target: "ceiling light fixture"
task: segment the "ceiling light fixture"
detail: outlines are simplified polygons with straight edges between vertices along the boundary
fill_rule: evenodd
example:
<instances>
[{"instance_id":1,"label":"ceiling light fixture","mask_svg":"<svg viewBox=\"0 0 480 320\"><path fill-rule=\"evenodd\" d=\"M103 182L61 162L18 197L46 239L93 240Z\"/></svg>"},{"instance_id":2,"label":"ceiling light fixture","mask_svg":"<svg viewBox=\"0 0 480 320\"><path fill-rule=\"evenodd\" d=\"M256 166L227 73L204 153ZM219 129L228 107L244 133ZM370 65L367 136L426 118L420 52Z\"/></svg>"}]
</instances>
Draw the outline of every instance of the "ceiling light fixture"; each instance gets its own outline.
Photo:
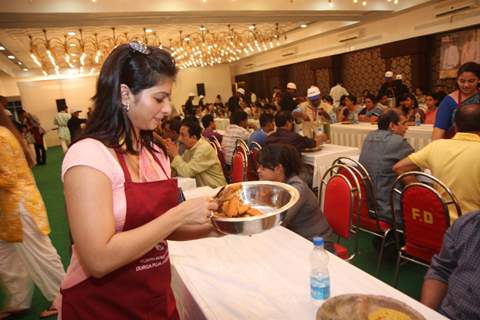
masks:
<instances>
[{"instance_id":1,"label":"ceiling light fixture","mask_svg":"<svg viewBox=\"0 0 480 320\"><path fill-rule=\"evenodd\" d=\"M115 28L111 28L112 33L110 37L100 36L96 33L87 34L80 28L74 37L65 34L63 38L49 37L46 29L42 30L44 37L35 37L29 34L30 42L30 55L34 63L47 73L58 73L63 69L77 69L81 74L84 69L86 73L93 69L99 70L106 56L118 45L132 41L138 41L153 46L169 50L181 69L192 67L211 66L217 64L238 61L241 56L249 55L255 52L262 52L280 45L280 41L287 38L278 23L270 27L266 25L259 28L255 25L246 26L243 30L237 30L228 25L224 31L212 32L202 25L199 28L199 32L194 32L186 35L179 31L179 36L170 38L168 45L161 42L155 31L149 32L147 28L143 28L143 34L138 34L124 32L119 34Z\"/></svg>"},{"instance_id":2,"label":"ceiling light fixture","mask_svg":"<svg viewBox=\"0 0 480 320\"><path fill-rule=\"evenodd\" d=\"M5 51L5 47L1 46L0 47L0 51Z\"/></svg>"},{"instance_id":3,"label":"ceiling light fixture","mask_svg":"<svg viewBox=\"0 0 480 320\"><path fill-rule=\"evenodd\" d=\"M13 60L15 59L15 56L12 55L8 55L7 58Z\"/></svg>"},{"instance_id":4,"label":"ceiling light fixture","mask_svg":"<svg viewBox=\"0 0 480 320\"><path fill-rule=\"evenodd\" d=\"M153 29L147 28L143 30L147 33L151 33L154 31L152 30Z\"/></svg>"},{"instance_id":5,"label":"ceiling light fixture","mask_svg":"<svg viewBox=\"0 0 480 320\"><path fill-rule=\"evenodd\" d=\"M301 24L300 27L303 28L307 28L307 24Z\"/></svg>"},{"instance_id":6,"label":"ceiling light fixture","mask_svg":"<svg viewBox=\"0 0 480 320\"><path fill-rule=\"evenodd\" d=\"M66 34L70 36L74 36L77 34L75 33L77 32L71 31Z\"/></svg>"},{"instance_id":7,"label":"ceiling light fixture","mask_svg":"<svg viewBox=\"0 0 480 320\"><path fill-rule=\"evenodd\" d=\"M28 71L28 68L23 68L23 71Z\"/></svg>"}]
</instances>

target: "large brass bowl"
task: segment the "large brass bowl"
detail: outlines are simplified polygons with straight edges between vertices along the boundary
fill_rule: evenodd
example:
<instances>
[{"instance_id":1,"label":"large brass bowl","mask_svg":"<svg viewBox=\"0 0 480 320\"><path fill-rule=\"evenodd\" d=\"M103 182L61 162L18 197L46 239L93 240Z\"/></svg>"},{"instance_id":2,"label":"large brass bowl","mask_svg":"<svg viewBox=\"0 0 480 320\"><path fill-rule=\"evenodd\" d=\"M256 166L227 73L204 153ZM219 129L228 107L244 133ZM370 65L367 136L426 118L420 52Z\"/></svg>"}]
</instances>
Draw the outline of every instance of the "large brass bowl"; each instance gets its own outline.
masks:
<instances>
[{"instance_id":1,"label":"large brass bowl","mask_svg":"<svg viewBox=\"0 0 480 320\"><path fill-rule=\"evenodd\" d=\"M249 235L259 233L269 229L281 223L285 217L286 211L294 205L299 200L299 194L298 190L288 184L271 181L250 181L241 183L240 197L244 204L248 204L262 212L263 214L258 216L233 218L214 216L212 221L217 230L226 234Z\"/></svg>"}]
</instances>

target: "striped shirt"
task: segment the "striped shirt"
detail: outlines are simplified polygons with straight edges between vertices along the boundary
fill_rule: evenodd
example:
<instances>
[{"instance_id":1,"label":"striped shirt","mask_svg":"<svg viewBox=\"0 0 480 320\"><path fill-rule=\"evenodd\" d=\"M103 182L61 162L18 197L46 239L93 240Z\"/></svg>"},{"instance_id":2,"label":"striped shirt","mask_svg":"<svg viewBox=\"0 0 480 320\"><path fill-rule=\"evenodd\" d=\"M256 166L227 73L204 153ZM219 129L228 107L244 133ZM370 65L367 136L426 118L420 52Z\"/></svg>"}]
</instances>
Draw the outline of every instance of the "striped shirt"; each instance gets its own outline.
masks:
<instances>
[{"instance_id":1,"label":"striped shirt","mask_svg":"<svg viewBox=\"0 0 480 320\"><path fill-rule=\"evenodd\" d=\"M430 268L425 277L427 279L434 279L442 282L448 285L448 290L438 310L441 313L452 319L480 319L480 250L480 212L475 212L464 215L457 219L455 223L448 229L444 237L442 248L439 254L435 255L432 260Z\"/></svg>"},{"instance_id":2,"label":"striped shirt","mask_svg":"<svg viewBox=\"0 0 480 320\"><path fill-rule=\"evenodd\" d=\"M226 164L231 165L233 153L235 148L236 141L239 139L244 140L245 142L249 139L250 134L248 130L244 128L234 124L230 124L226 129L222 141L222 150L224 154Z\"/></svg>"}]
</instances>

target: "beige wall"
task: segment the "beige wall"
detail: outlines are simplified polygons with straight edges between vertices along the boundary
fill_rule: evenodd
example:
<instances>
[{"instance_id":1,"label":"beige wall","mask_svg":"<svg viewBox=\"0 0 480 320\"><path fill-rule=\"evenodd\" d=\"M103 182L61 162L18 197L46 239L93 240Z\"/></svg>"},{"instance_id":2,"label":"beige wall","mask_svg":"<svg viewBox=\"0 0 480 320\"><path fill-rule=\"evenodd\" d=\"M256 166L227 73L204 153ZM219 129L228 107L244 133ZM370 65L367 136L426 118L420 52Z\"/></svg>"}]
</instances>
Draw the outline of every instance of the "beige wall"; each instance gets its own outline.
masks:
<instances>
[{"instance_id":1,"label":"beige wall","mask_svg":"<svg viewBox=\"0 0 480 320\"><path fill-rule=\"evenodd\" d=\"M230 67L228 64L216 65L218 66L199 68L192 68L180 70L173 91L173 97L172 97L174 105L178 108L185 103L190 92L197 95L196 83L204 83L206 93L205 102L214 102L216 95L220 94L225 102L231 95L231 76ZM198 100L194 100L195 104Z\"/></svg>"},{"instance_id":2,"label":"beige wall","mask_svg":"<svg viewBox=\"0 0 480 320\"><path fill-rule=\"evenodd\" d=\"M11 77L7 75L0 77L0 95L7 96L18 96L20 95L19 90L17 86L16 80L12 77Z\"/></svg>"},{"instance_id":3,"label":"beige wall","mask_svg":"<svg viewBox=\"0 0 480 320\"><path fill-rule=\"evenodd\" d=\"M287 45L244 59L232 64L232 72L234 76L241 74L249 73L317 58L335 55L376 46L419 36L428 35L478 24L480 20L480 8L474 9L448 16L435 17L436 7L439 1L434 1L429 5L421 6L411 10L407 10L396 15L381 20L369 21L342 29L342 31L325 33L321 34L325 26L321 23L313 24L308 27L309 33L318 35ZM350 34L356 31L360 34L359 38L345 42L339 42L341 35ZM297 53L284 58L281 54L290 48Z\"/></svg>"},{"instance_id":4,"label":"beige wall","mask_svg":"<svg viewBox=\"0 0 480 320\"><path fill-rule=\"evenodd\" d=\"M56 99L65 98L70 112L79 109L83 111L80 117L85 117L87 109L91 104L90 98L94 95L96 76L88 76L86 77L79 77L67 79L38 80L28 81L19 81L17 82L20 93L23 108L29 112L39 117L43 127L47 130L46 141L49 146L59 144L55 131L49 131L54 128L53 119L57 112L56 103Z\"/></svg>"}]
</instances>

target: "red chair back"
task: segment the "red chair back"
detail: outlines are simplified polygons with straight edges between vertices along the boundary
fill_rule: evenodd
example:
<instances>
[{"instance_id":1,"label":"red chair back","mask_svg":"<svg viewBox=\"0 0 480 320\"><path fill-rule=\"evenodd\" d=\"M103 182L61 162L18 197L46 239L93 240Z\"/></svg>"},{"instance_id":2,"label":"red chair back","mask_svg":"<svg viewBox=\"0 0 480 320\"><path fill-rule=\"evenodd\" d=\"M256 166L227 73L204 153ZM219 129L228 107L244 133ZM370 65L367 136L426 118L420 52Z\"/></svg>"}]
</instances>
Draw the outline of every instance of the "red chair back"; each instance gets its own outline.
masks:
<instances>
[{"instance_id":1,"label":"red chair back","mask_svg":"<svg viewBox=\"0 0 480 320\"><path fill-rule=\"evenodd\" d=\"M443 237L445 232L450 225L450 220L447 206L444 203L439 193L431 187L422 183L411 183L403 191L401 197L405 239L405 249L406 253L429 263L433 255L439 252L442 245Z\"/></svg>"},{"instance_id":2,"label":"red chair back","mask_svg":"<svg viewBox=\"0 0 480 320\"><path fill-rule=\"evenodd\" d=\"M246 169L245 171L247 161L245 158L244 153L240 150L237 149L234 153L233 158L232 156L231 175L231 183L235 183L245 181Z\"/></svg>"},{"instance_id":3,"label":"red chair back","mask_svg":"<svg viewBox=\"0 0 480 320\"><path fill-rule=\"evenodd\" d=\"M323 203L323 212L329 224L337 235L347 239L350 237L351 224L354 205L354 193L351 184L345 176L339 174L335 174L330 178L326 184Z\"/></svg>"},{"instance_id":4,"label":"red chair back","mask_svg":"<svg viewBox=\"0 0 480 320\"><path fill-rule=\"evenodd\" d=\"M220 162L224 176L226 177L230 176L228 174L228 170L227 170L225 158L220 145L216 137L212 136L212 137L209 142L216 152L218 158Z\"/></svg>"},{"instance_id":5,"label":"red chair back","mask_svg":"<svg viewBox=\"0 0 480 320\"><path fill-rule=\"evenodd\" d=\"M253 145L250 149L250 154L249 152L248 156L247 175L248 181L255 181L259 179L257 171L257 161L258 155L261 149L261 146Z\"/></svg>"},{"instance_id":6,"label":"red chair back","mask_svg":"<svg viewBox=\"0 0 480 320\"><path fill-rule=\"evenodd\" d=\"M388 223L379 220L376 214L375 205L372 204L373 200L369 197L373 196L373 188L367 176L362 175L362 170L355 167L349 167L350 171L344 168L339 169L338 173L344 175L350 182L353 186L357 182L360 192L355 194L355 197L359 197L358 201L354 201L354 212L359 215L358 218L360 220L355 219L354 223L358 223L360 228L366 229L375 232L382 232L390 227Z\"/></svg>"}]
</instances>

